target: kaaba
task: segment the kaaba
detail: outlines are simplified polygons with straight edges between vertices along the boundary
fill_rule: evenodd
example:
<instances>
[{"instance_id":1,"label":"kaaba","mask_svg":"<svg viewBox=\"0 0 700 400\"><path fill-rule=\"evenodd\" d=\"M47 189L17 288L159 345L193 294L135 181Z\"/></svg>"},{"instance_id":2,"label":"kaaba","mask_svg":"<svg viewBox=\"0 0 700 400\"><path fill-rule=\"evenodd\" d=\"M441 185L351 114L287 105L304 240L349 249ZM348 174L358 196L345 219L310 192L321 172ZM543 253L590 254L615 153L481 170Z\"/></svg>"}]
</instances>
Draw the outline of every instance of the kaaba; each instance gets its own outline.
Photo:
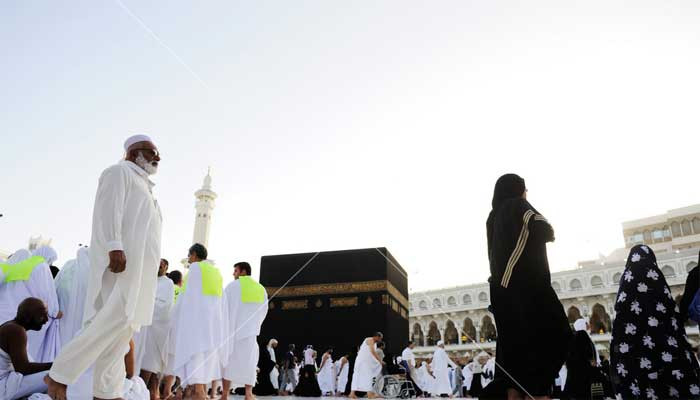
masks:
<instances>
[{"instance_id":1,"label":"kaaba","mask_svg":"<svg viewBox=\"0 0 700 400\"><path fill-rule=\"evenodd\" d=\"M260 341L266 344L271 337L279 340L278 352L285 352L289 344L295 344L298 351L311 344L321 354L329 348L334 348L334 359L354 351L363 339L378 331L383 332L387 355L399 355L408 342L409 331L408 316L408 277L404 270L386 248L363 249L282 255L263 256L261 260L260 283L266 288L270 299L268 314L261 328Z\"/></svg>"}]
</instances>

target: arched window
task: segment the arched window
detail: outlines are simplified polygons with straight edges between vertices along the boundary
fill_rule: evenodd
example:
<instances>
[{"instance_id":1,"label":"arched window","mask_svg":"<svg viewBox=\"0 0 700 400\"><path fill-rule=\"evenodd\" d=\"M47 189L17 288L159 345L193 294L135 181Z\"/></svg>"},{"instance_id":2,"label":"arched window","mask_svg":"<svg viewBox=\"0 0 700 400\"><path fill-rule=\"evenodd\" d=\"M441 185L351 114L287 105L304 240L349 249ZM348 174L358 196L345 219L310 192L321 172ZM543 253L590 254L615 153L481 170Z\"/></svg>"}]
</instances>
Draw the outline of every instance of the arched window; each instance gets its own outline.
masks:
<instances>
[{"instance_id":1,"label":"arched window","mask_svg":"<svg viewBox=\"0 0 700 400\"><path fill-rule=\"evenodd\" d=\"M700 218L695 217L692 221L692 226L695 233L696 234L700 234Z\"/></svg>"},{"instance_id":2,"label":"arched window","mask_svg":"<svg viewBox=\"0 0 700 400\"><path fill-rule=\"evenodd\" d=\"M682 230L683 236L691 235L692 233L690 222L687 220L683 220L681 224L681 228Z\"/></svg>"},{"instance_id":3,"label":"arched window","mask_svg":"<svg viewBox=\"0 0 700 400\"><path fill-rule=\"evenodd\" d=\"M411 301L409 304L409 311L413 311L413 304Z\"/></svg>"},{"instance_id":4,"label":"arched window","mask_svg":"<svg viewBox=\"0 0 700 400\"><path fill-rule=\"evenodd\" d=\"M559 283L557 282L552 282L551 285L555 292L559 293L561 291L561 287Z\"/></svg>"},{"instance_id":5,"label":"arched window","mask_svg":"<svg viewBox=\"0 0 700 400\"><path fill-rule=\"evenodd\" d=\"M604 286L602 278L599 276L593 276L591 280L591 286L594 288L601 288Z\"/></svg>"},{"instance_id":6,"label":"arched window","mask_svg":"<svg viewBox=\"0 0 700 400\"><path fill-rule=\"evenodd\" d=\"M673 236L674 237L678 237L682 236L680 224L676 221L673 221L671 225L671 229Z\"/></svg>"},{"instance_id":7,"label":"arched window","mask_svg":"<svg viewBox=\"0 0 700 400\"><path fill-rule=\"evenodd\" d=\"M596 333L601 334L609 332L611 327L611 321L610 317L603 306L597 303L593 306L591 315L590 320L590 325L591 333Z\"/></svg>"},{"instance_id":8,"label":"arched window","mask_svg":"<svg viewBox=\"0 0 700 400\"><path fill-rule=\"evenodd\" d=\"M497 339L497 334L496 329L490 316L489 315L485 315L482 320L482 324L480 332L480 335L483 341L493 341Z\"/></svg>"},{"instance_id":9,"label":"arched window","mask_svg":"<svg viewBox=\"0 0 700 400\"><path fill-rule=\"evenodd\" d=\"M464 294L463 297L463 304L467 305L472 303L472 300L470 295L468 294Z\"/></svg>"},{"instance_id":10,"label":"arched window","mask_svg":"<svg viewBox=\"0 0 700 400\"><path fill-rule=\"evenodd\" d=\"M424 335L421 327L419 323L415 323L413 327L412 340L416 345L421 346L423 345L424 341Z\"/></svg>"},{"instance_id":11,"label":"arched window","mask_svg":"<svg viewBox=\"0 0 700 400\"><path fill-rule=\"evenodd\" d=\"M448 297L447 304L450 306L456 306L456 300L453 296L449 296L451 297Z\"/></svg>"},{"instance_id":12,"label":"arched window","mask_svg":"<svg viewBox=\"0 0 700 400\"><path fill-rule=\"evenodd\" d=\"M434 298L436 299L433 299L433 308L441 308L441 302L438 298Z\"/></svg>"},{"instance_id":13,"label":"arched window","mask_svg":"<svg viewBox=\"0 0 700 400\"><path fill-rule=\"evenodd\" d=\"M675 270L670 266L668 265L664 265L661 270L665 277L667 278L671 278L676 276Z\"/></svg>"},{"instance_id":14,"label":"arched window","mask_svg":"<svg viewBox=\"0 0 700 400\"><path fill-rule=\"evenodd\" d=\"M619 285L621 279L622 273L620 272L618 272L614 274L612 278L613 284L614 285Z\"/></svg>"},{"instance_id":15,"label":"arched window","mask_svg":"<svg viewBox=\"0 0 700 400\"><path fill-rule=\"evenodd\" d=\"M462 334L467 337L465 339L463 336L463 343L470 343L476 341L476 329L473 322L471 318L467 317L463 323L463 330Z\"/></svg>"},{"instance_id":16,"label":"arched window","mask_svg":"<svg viewBox=\"0 0 700 400\"><path fill-rule=\"evenodd\" d=\"M581 314L579 309L575 306L571 306L568 310L567 312L567 316L569 323L573 324L577 319L581 318Z\"/></svg>"},{"instance_id":17,"label":"arched window","mask_svg":"<svg viewBox=\"0 0 700 400\"><path fill-rule=\"evenodd\" d=\"M574 279L570 282L569 286L571 290L580 290L582 289L582 285L579 279Z\"/></svg>"},{"instance_id":18,"label":"arched window","mask_svg":"<svg viewBox=\"0 0 700 400\"><path fill-rule=\"evenodd\" d=\"M643 233L639 232L635 232L631 237L630 240L631 244L639 244L643 243Z\"/></svg>"},{"instance_id":19,"label":"arched window","mask_svg":"<svg viewBox=\"0 0 700 400\"><path fill-rule=\"evenodd\" d=\"M445 336L444 341L446 345L454 344L458 344L458 331L455 326L453 322L449 319L446 324L445 331Z\"/></svg>"},{"instance_id":20,"label":"arched window","mask_svg":"<svg viewBox=\"0 0 700 400\"><path fill-rule=\"evenodd\" d=\"M422 310L426 310L428 308L427 303L425 300L421 300L419 303L419 308Z\"/></svg>"},{"instance_id":21,"label":"arched window","mask_svg":"<svg viewBox=\"0 0 700 400\"><path fill-rule=\"evenodd\" d=\"M478 297L480 302L484 302L488 301L488 296L485 292L481 292Z\"/></svg>"},{"instance_id":22,"label":"arched window","mask_svg":"<svg viewBox=\"0 0 700 400\"><path fill-rule=\"evenodd\" d=\"M671 231L669 226L664 226L663 228L664 240L670 240L671 238Z\"/></svg>"},{"instance_id":23,"label":"arched window","mask_svg":"<svg viewBox=\"0 0 700 400\"><path fill-rule=\"evenodd\" d=\"M658 228L652 231L652 238L654 242L655 243L664 241L663 240L663 230Z\"/></svg>"},{"instance_id":24,"label":"arched window","mask_svg":"<svg viewBox=\"0 0 700 400\"><path fill-rule=\"evenodd\" d=\"M698 265L697 262L691 261L691 262L687 264L686 268L686 272L688 272L688 273L694 268Z\"/></svg>"},{"instance_id":25,"label":"arched window","mask_svg":"<svg viewBox=\"0 0 700 400\"><path fill-rule=\"evenodd\" d=\"M429 324L429 328L427 338L427 344L428 346L432 346L436 345L439 340L441 340L441 335L439 330L435 321L433 321Z\"/></svg>"}]
</instances>

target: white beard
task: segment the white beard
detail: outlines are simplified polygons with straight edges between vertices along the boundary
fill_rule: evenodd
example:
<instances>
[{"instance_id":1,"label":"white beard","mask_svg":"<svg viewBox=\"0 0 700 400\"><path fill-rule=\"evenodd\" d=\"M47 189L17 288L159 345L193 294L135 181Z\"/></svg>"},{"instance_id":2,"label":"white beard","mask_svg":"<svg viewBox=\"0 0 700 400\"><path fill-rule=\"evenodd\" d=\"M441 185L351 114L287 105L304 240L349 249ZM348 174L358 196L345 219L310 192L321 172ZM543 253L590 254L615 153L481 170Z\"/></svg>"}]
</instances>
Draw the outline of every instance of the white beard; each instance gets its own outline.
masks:
<instances>
[{"instance_id":1,"label":"white beard","mask_svg":"<svg viewBox=\"0 0 700 400\"><path fill-rule=\"evenodd\" d=\"M148 175L152 175L156 174L158 169L157 164L155 165L151 163L148 162L145 158L142 153L139 153L137 157L134 162L136 164L144 170Z\"/></svg>"}]
</instances>

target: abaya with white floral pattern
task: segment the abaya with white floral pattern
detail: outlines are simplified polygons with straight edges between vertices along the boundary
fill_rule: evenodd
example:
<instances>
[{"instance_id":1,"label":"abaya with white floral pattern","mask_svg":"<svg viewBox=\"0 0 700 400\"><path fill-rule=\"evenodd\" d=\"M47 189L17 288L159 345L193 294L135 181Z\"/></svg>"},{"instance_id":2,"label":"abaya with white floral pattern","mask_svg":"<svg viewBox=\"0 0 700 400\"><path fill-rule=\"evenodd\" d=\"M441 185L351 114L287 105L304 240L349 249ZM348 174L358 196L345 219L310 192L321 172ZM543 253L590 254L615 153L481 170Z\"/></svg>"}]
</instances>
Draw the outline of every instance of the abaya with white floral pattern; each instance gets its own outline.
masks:
<instances>
[{"instance_id":1,"label":"abaya with white floral pattern","mask_svg":"<svg viewBox=\"0 0 700 400\"><path fill-rule=\"evenodd\" d=\"M691 351L677 308L663 274L657 266L655 254L652 249L644 245L637 245L631 249L621 281L615 305L616 315L613 326L611 349L611 366L612 380L616 393L624 399L700 399L700 383L698 363Z\"/></svg>"},{"instance_id":2,"label":"abaya with white floral pattern","mask_svg":"<svg viewBox=\"0 0 700 400\"><path fill-rule=\"evenodd\" d=\"M553 229L544 217L521 196L526 190L524 180L517 175L509 174L500 177L495 186L491 212L487 221L487 230L490 270L491 309L494 315L498 334L496 354L497 369L494 382L489 385L491 391L495 388L514 389L529 396L546 396L551 394L553 383L566 358L569 343L572 333L562 305L552 287L547 257L546 243L554 240Z\"/></svg>"}]
</instances>

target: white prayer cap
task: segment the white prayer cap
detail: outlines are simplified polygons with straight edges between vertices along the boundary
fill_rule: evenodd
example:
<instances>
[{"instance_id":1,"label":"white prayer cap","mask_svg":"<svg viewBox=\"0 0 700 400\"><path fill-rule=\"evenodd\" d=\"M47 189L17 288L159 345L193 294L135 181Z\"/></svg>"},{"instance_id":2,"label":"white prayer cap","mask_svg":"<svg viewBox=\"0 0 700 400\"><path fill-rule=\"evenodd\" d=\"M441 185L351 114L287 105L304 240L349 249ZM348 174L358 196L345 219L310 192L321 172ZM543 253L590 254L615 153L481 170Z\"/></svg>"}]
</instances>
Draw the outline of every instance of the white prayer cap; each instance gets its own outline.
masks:
<instances>
[{"instance_id":1,"label":"white prayer cap","mask_svg":"<svg viewBox=\"0 0 700 400\"><path fill-rule=\"evenodd\" d=\"M445 343L441 340L440 340L437 342L437 346L443 346L444 344Z\"/></svg>"},{"instance_id":2,"label":"white prayer cap","mask_svg":"<svg viewBox=\"0 0 700 400\"><path fill-rule=\"evenodd\" d=\"M587 329L587 322L585 318L580 318L576 320L573 325L575 331L586 331Z\"/></svg>"},{"instance_id":3,"label":"white prayer cap","mask_svg":"<svg viewBox=\"0 0 700 400\"><path fill-rule=\"evenodd\" d=\"M25 260L31 256L32 255L30 251L26 249L20 249L16 251L7 259L7 264L15 264Z\"/></svg>"},{"instance_id":4,"label":"white prayer cap","mask_svg":"<svg viewBox=\"0 0 700 400\"><path fill-rule=\"evenodd\" d=\"M152 142L151 138L149 136L141 134L137 134L130 137L124 142L124 150L126 151L134 144L140 142Z\"/></svg>"},{"instance_id":5,"label":"white prayer cap","mask_svg":"<svg viewBox=\"0 0 700 400\"><path fill-rule=\"evenodd\" d=\"M48 246L43 246L33 251L32 255L36 256L40 256L44 258L47 265L52 265L56 261L57 257L57 253L52 247Z\"/></svg>"},{"instance_id":6,"label":"white prayer cap","mask_svg":"<svg viewBox=\"0 0 700 400\"><path fill-rule=\"evenodd\" d=\"M476 357L477 360L483 358L489 358L489 354L487 352L483 351L481 351Z\"/></svg>"}]
</instances>

